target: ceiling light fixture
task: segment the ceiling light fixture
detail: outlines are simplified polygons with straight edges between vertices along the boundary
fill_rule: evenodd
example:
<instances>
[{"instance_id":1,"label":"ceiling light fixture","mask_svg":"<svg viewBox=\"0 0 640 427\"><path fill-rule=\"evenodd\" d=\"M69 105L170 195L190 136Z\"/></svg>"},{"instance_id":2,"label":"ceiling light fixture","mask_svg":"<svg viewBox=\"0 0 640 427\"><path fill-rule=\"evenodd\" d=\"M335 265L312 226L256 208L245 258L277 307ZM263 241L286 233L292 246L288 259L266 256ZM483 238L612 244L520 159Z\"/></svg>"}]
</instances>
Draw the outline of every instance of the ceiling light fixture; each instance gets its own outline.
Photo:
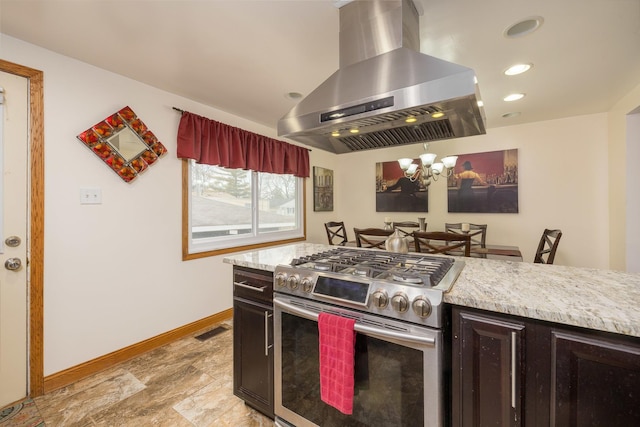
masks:
<instances>
[{"instance_id":1,"label":"ceiling light fixture","mask_svg":"<svg viewBox=\"0 0 640 427\"><path fill-rule=\"evenodd\" d=\"M507 38L514 38L523 36L531 33L537 30L544 22L544 18L540 16L534 16L522 20L510 26L504 30L503 35Z\"/></svg>"},{"instance_id":2,"label":"ceiling light fixture","mask_svg":"<svg viewBox=\"0 0 640 427\"><path fill-rule=\"evenodd\" d=\"M417 121L417 118L414 116L408 116L405 120L406 123L413 123Z\"/></svg>"},{"instance_id":3,"label":"ceiling light fixture","mask_svg":"<svg viewBox=\"0 0 640 427\"><path fill-rule=\"evenodd\" d=\"M510 102L522 99L525 95L526 94L520 93L512 93L514 94L510 94L504 98L502 99L506 102Z\"/></svg>"},{"instance_id":4,"label":"ceiling light fixture","mask_svg":"<svg viewBox=\"0 0 640 427\"><path fill-rule=\"evenodd\" d=\"M425 152L419 156L420 160L420 164L413 163L413 159L409 158L404 158L398 159L399 166L403 171L406 178L413 182L420 178L425 187L429 185L432 178L436 182L441 175L447 177L451 176L457 160L457 156L451 156L443 157L440 162L435 162L437 155L428 152L428 143L423 143Z\"/></svg>"},{"instance_id":5,"label":"ceiling light fixture","mask_svg":"<svg viewBox=\"0 0 640 427\"><path fill-rule=\"evenodd\" d=\"M285 94L285 98L292 100L298 100L302 98L304 96L300 93L296 92L289 92Z\"/></svg>"},{"instance_id":6,"label":"ceiling light fixture","mask_svg":"<svg viewBox=\"0 0 640 427\"><path fill-rule=\"evenodd\" d=\"M504 71L504 74L510 76L521 74L529 70L532 66L532 64L528 63L520 63L522 64L517 64L513 65Z\"/></svg>"}]
</instances>

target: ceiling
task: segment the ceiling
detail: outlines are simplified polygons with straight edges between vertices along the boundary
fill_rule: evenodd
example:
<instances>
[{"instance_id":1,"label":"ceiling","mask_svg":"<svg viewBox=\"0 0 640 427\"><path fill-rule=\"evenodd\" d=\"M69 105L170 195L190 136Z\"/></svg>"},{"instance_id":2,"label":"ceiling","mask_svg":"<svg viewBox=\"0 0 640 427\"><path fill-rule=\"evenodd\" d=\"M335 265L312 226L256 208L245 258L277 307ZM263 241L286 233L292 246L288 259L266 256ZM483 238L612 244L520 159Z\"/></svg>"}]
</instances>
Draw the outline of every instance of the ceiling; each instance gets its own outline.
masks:
<instances>
[{"instance_id":1,"label":"ceiling","mask_svg":"<svg viewBox=\"0 0 640 427\"><path fill-rule=\"evenodd\" d=\"M73 58L274 128L279 120L298 102L284 96L290 92L309 93L338 68L339 11L333 0L158 0L154 1L78 0L0 0L0 32ZM489 128L606 111L640 82L640 0L415 0L422 13L420 18L421 52L473 68L477 74ZM542 16L545 22L536 32L508 40L502 34L510 25L532 16ZM534 65L526 74L508 77L502 71L516 62L528 62ZM507 103L502 99L511 92L525 93L523 100ZM520 116L508 118L501 117L509 112L520 112Z\"/></svg>"}]
</instances>

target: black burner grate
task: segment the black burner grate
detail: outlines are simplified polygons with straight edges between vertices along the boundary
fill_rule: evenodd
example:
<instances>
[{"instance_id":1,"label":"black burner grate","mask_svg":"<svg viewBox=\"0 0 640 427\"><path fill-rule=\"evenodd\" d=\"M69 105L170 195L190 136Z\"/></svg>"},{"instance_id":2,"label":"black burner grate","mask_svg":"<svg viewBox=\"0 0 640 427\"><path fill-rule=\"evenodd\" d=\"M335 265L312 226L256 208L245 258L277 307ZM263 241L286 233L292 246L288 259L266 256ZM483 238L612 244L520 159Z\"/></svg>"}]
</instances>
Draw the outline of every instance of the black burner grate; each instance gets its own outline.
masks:
<instances>
[{"instance_id":1,"label":"black burner grate","mask_svg":"<svg viewBox=\"0 0 640 427\"><path fill-rule=\"evenodd\" d=\"M404 254L375 250L356 250L341 247L294 259L290 264L293 266L321 271L332 271L350 275L390 280L402 283L413 284L425 284L433 287L439 283L454 263L453 259L445 257L437 257L420 254Z\"/></svg>"}]
</instances>

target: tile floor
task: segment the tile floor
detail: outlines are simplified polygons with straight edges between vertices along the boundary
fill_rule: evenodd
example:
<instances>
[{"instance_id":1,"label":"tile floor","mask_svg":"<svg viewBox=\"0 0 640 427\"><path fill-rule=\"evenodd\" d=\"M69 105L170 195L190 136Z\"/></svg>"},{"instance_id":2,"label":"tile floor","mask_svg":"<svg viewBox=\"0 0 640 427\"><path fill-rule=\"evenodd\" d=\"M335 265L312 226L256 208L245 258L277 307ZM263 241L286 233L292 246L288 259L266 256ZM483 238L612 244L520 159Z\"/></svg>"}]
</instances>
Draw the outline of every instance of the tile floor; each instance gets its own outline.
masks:
<instances>
[{"instance_id":1,"label":"tile floor","mask_svg":"<svg viewBox=\"0 0 640 427\"><path fill-rule=\"evenodd\" d=\"M222 323L227 330L203 342L195 339L202 331L147 353L68 386L34 399L47 427L70 426L86 427L91 426L155 426L180 427L184 426L249 427L274 426L273 421L247 406L232 393L232 344L233 334L231 320Z\"/></svg>"}]
</instances>

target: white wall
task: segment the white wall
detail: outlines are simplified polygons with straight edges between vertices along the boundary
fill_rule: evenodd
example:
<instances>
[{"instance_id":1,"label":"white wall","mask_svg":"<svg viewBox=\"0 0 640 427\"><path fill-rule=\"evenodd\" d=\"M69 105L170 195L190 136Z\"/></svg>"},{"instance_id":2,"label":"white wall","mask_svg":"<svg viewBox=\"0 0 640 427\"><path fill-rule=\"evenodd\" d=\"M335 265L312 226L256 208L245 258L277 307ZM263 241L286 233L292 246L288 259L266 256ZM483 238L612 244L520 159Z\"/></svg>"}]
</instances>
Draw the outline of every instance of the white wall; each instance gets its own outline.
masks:
<instances>
[{"instance_id":1,"label":"white wall","mask_svg":"<svg viewBox=\"0 0 640 427\"><path fill-rule=\"evenodd\" d=\"M637 183L640 183L640 170L637 166L640 162L640 106L627 116L626 125L626 183L636 183L636 185L628 185L626 198L627 202L626 207L626 228L625 234L626 238L626 271L640 273L640 196Z\"/></svg>"},{"instance_id":2,"label":"white wall","mask_svg":"<svg viewBox=\"0 0 640 427\"><path fill-rule=\"evenodd\" d=\"M274 130L49 51L1 34L0 49L2 59L44 71L45 133L45 236L44 296L44 374L49 375L230 308L232 303L231 266L222 262L221 256L183 262L181 258L181 161L176 158L176 136L180 115L170 107L175 106L223 122L272 137L276 136ZM168 149L168 153L133 182L126 184L75 138L78 134L126 105L130 106ZM79 205L79 190L82 186L102 189L102 205Z\"/></svg>"},{"instance_id":3,"label":"white wall","mask_svg":"<svg viewBox=\"0 0 640 427\"><path fill-rule=\"evenodd\" d=\"M633 253L625 253L628 248L638 248L640 240L639 229L632 224L629 229L628 221L637 221L637 217L626 216L640 210L640 196L638 192L638 181L632 178L637 177L638 153L638 146L640 142L640 133L638 133L637 120L629 117L634 111L637 115L640 104L640 84L632 90L611 109L608 115L609 169L610 245L610 264L612 268L622 270L627 269L626 260L634 257L636 266L640 257L640 250ZM634 233L628 236L631 241L631 247L627 243L627 236L629 232ZM627 168L632 168L637 172L627 171Z\"/></svg>"},{"instance_id":4,"label":"white wall","mask_svg":"<svg viewBox=\"0 0 640 427\"><path fill-rule=\"evenodd\" d=\"M394 160L400 157L416 157L422 150L421 144L333 156L316 163L315 156L313 165L336 169L335 212L308 213L308 239L315 242L327 242L322 223L331 220L344 220L353 240L353 227L382 226L384 217L389 216L394 220L415 220L419 216L426 216L429 230L443 230L445 222L488 223L488 243L520 246L526 261L532 261L539 240L544 228L560 228L563 232L555 263L564 265L609 268L608 254L607 119L606 113L536 123L490 129L486 135L431 143L429 150L439 155L472 153L517 148L519 165L519 214L485 214L447 213L446 183L438 181L430 186L429 212L425 215L414 213L375 213L375 163Z\"/></svg>"}]
</instances>

